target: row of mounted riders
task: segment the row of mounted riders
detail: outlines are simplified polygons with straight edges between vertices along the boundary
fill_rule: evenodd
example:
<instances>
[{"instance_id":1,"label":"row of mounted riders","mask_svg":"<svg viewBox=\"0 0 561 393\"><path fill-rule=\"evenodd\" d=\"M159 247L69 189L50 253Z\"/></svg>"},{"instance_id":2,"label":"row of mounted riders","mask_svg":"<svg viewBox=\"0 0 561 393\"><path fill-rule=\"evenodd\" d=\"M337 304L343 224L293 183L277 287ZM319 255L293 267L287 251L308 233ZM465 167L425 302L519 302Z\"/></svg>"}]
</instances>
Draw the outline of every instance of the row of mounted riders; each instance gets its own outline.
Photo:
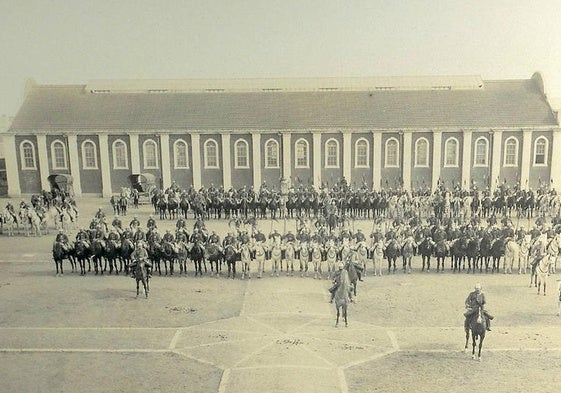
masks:
<instances>
[{"instance_id":1,"label":"row of mounted riders","mask_svg":"<svg viewBox=\"0 0 561 393\"><path fill-rule=\"evenodd\" d=\"M31 203L21 202L17 211L11 203L8 203L0 213L0 223L2 227L2 232L10 236L24 231L27 236L31 235L42 236L43 232L49 233L50 227L67 229L77 224L78 214L78 210L73 200L66 200L59 203L52 203L49 208L39 199L34 200L33 197Z\"/></svg>"},{"instance_id":2,"label":"row of mounted riders","mask_svg":"<svg viewBox=\"0 0 561 393\"><path fill-rule=\"evenodd\" d=\"M263 188L258 192L244 188L226 191L212 187L208 189L182 191L170 189L155 192L151 198L155 213L162 219L174 219L180 216L187 218L188 211L192 211L193 215L216 219L236 217L277 218L312 217L336 215L347 215L355 218L394 217L407 210L413 208L427 216L433 214L438 218L457 215L488 217L492 215L513 216L532 218L535 214L548 215L561 209L561 199L554 190L533 192L519 189L501 188L492 195L488 192L458 190L451 191L441 188L432 193L425 191L413 191L391 190L371 191L364 187L357 189L349 187L316 190L312 187L291 188L287 194L283 196L279 191Z\"/></svg>"}]
</instances>

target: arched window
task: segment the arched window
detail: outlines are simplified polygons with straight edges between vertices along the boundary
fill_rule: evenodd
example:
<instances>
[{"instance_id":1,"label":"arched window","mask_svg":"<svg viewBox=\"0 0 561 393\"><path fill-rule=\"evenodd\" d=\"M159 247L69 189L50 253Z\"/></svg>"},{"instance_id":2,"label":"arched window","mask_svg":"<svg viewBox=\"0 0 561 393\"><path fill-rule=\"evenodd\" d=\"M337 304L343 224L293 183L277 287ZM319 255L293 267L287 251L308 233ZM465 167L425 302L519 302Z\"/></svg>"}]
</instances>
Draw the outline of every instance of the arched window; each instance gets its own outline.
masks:
<instances>
[{"instance_id":1,"label":"arched window","mask_svg":"<svg viewBox=\"0 0 561 393\"><path fill-rule=\"evenodd\" d=\"M429 167L429 143L427 139L422 137L415 141L415 167Z\"/></svg>"},{"instance_id":2,"label":"arched window","mask_svg":"<svg viewBox=\"0 0 561 393\"><path fill-rule=\"evenodd\" d=\"M385 167L399 167L399 143L397 139L392 137L387 140L385 144Z\"/></svg>"},{"instance_id":3,"label":"arched window","mask_svg":"<svg viewBox=\"0 0 561 393\"><path fill-rule=\"evenodd\" d=\"M488 160L489 144L487 138L483 137L479 137L475 143L474 166L477 167L484 167L488 166Z\"/></svg>"},{"instance_id":4,"label":"arched window","mask_svg":"<svg viewBox=\"0 0 561 393\"><path fill-rule=\"evenodd\" d=\"M155 141L151 139L147 139L143 144L143 151L144 169L158 169L158 160L157 145Z\"/></svg>"},{"instance_id":5,"label":"arched window","mask_svg":"<svg viewBox=\"0 0 561 393\"><path fill-rule=\"evenodd\" d=\"M325 168L339 168L339 144L337 140L333 139L328 139L325 144Z\"/></svg>"},{"instance_id":6,"label":"arched window","mask_svg":"<svg viewBox=\"0 0 561 393\"><path fill-rule=\"evenodd\" d=\"M279 168L279 143L273 139L269 139L265 144L265 168Z\"/></svg>"},{"instance_id":7,"label":"arched window","mask_svg":"<svg viewBox=\"0 0 561 393\"><path fill-rule=\"evenodd\" d=\"M457 139L453 137L451 137L446 140L445 145L445 158L444 167L457 167L459 160L459 143Z\"/></svg>"},{"instance_id":8,"label":"arched window","mask_svg":"<svg viewBox=\"0 0 561 393\"><path fill-rule=\"evenodd\" d=\"M355 143L355 168L369 168L369 141L363 138L359 138Z\"/></svg>"},{"instance_id":9,"label":"arched window","mask_svg":"<svg viewBox=\"0 0 561 393\"><path fill-rule=\"evenodd\" d=\"M300 139L296 141L295 148L296 153L295 154L295 161L296 159L295 166L297 168L309 168L309 146L308 142L304 139Z\"/></svg>"},{"instance_id":10,"label":"arched window","mask_svg":"<svg viewBox=\"0 0 561 393\"><path fill-rule=\"evenodd\" d=\"M113 169L128 169L128 152L126 143L119 139L113 142L112 150L113 154Z\"/></svg>"},{"instance_id":11,"label":"arched window","mask_svg":"<svg viewBox=\"0 0 561 393\"><path fill-rule=\"evenodd\" d=\"M90 140L86 140L82 142L81 150L82 154L82 161L83 169L98 169L97 159L97 155L96 146L94 142Z\"/></svg>"},{"instance_id":12,"label":"arched window","mask_svg":"<svg viewBox=\"0 0 561 393\"><path fill-rule=\"evenodd\" d=\"M509 137L505 142L504 162L504 166L511 167L518 166L518 139L514 137Z\"/></svg>"},{"instance_id":13,"label":"arched window","mask_svg":"<svg viewBox=\"0 0 561 393\"><path fill-rule=\"evenodd\" d=\"M35 148L33 142L26 140L21 142L20 146L21 168L24 169L36 169L36 165Z\"/></svg>"},{"instance_id":14,"label":"arched window","mask_svg":"<svg viewBox=\"0 0 561 393\"><path fill-rule=\"evenodd\" d=\"M189 167L188 158L188 147L186 141L179 139L174 142L173 148L174 154L174 169L185 169Z\"/></svg>"},{"instance_id":15,"label":"arched window","mask_svg":"<svg viewBox=\"0 0 561 393\"><path fill-rule=\"evenodd\" d=\"M219 168L218 151L218 146L217 142L213 139L208 139L204 144L204 164L205 168Z\"/></svg>"},{"instance_id":16,"label":"arched window","mask_svg":"<svg viewBox=\"0 0 561 393\"><path fill-rule=\"evenodd\" d=\"M67 169L66 148L63 142L59 140L54 140L51 145L51 149L52 165L53 169Z\"/></svg>"},{"instance_id":17,"label":"arched window","mask_svg":"<svg viewBox=\"0 0 561 393\"><path fill-rule=\"evenodd\" d=\"M249 146L247 141L243 139L239 139L235 142L234 149L235 168L249 168L249 159L248 155L249 151Z\"/></svg>"},{"instance_id":18,"label":"arched window","mask_svg":"<svg viewBox=\"0 0 561 393\"><path fill-rule=\"evenodd\" d=\"M534 147L534 157L533 164L536 166L547 166L548 142L547 138L541 136L535 140Z\"/></svg>"}]
</instances>

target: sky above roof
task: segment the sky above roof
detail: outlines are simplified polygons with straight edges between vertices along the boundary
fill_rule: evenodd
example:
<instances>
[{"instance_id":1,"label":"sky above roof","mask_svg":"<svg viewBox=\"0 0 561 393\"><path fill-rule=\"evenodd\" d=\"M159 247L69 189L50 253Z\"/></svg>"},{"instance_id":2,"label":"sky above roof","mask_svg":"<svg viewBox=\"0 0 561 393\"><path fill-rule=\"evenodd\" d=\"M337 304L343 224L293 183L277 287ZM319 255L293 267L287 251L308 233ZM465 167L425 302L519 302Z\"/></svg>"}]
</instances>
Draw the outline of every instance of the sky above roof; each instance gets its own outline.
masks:
<instances>
[{"instance_id":1,"label":"sky above roof","mask_svg":"<svg viewBox=\"0 0 561 393\"><path fill-rule=\"evenodd\" d=\"M485 79L529 79L534 71L542 72L548 97L561 97L561 6L559 0L512 1L508 0L459 2L455 0L407 1L370 0L338 1L321 0L167 1L163 2L136 0L73 2L62 0L0 0L0 114L15 115L22 102L25 81L31 77L41 84L84 84L93 79L187 79L399 76L436 75L480 75Z\"/></svg>"}]
</instances>

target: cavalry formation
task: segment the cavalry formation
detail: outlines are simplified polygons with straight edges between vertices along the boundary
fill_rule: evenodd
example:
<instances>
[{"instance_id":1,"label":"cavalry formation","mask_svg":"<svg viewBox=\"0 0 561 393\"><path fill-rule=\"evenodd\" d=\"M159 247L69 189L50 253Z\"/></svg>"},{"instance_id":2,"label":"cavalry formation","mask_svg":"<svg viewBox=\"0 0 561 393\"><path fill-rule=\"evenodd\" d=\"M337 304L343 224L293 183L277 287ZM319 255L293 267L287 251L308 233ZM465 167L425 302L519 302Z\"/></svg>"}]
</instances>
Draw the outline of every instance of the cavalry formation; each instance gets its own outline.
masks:
<instances>
[{"instance_id":1,"label":"cavalry formation","mask_svg":"<svg viewBox=\"0 0 561 393\"><path fill-rule=\"evenodd\" d=\"M9 202L0 213L0 222L2 233L11 236L25 234L25 236L41 236L49 233L51 228L69 230L77 227L79 212L74 199L66 193L55 190L51 192L44 191L40 194L36 194L32 196L29 203L22 199L17 208Z\"/></svg>"}]
</instances>

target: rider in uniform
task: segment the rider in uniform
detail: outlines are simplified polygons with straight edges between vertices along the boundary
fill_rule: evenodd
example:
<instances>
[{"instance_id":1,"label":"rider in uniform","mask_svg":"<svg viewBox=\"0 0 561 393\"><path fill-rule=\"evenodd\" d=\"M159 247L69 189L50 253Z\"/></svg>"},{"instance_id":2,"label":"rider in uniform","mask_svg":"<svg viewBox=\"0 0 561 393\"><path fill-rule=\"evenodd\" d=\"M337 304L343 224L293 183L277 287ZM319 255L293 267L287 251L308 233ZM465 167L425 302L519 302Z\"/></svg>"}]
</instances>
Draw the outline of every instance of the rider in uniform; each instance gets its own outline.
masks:
<instances>
[{"instance_id":1,"label":"rider in uniform","mask_svg":"<svg viewBox=\"0 0 561 393\"><path fill-rule=\"evenodd\" d=\"M466 312L464 313L465 319L465 324L464 324L466 331L469 327L469 321L471 316L477 311L479 306L481 306L483 314L486 319L487 325L487 330L491 332L490 326L490 322L494 317L492 316L483 308L486 303L485 295L482 291L482 287L480 283L475 284L475 290L471 292L468 296L465 301Z\"/></svg>"},{"instance_id":2,"label":"rider in uniform","mask_svg":"<svg viewBox=\"0 0 561 393\"><path fill-rule=\"evenodd\" d=\"M131 259L132 263L128 266L131 268L132 276L134 278L134 267L139 263L144 263L147 269L148 278L151 277L152 271L152 265L149 261L148 253L144 246L144 242L141 240L136 241L136 245L135 249L131 255Z\"/></svg>"},{"instance_id":3,"label":"rider in uniform","mask_svg":"<svg viewBox=\"0 0 561 393\"><path fill-rule=\"evenodd\" d=\"M162 240L165 242L172 243L174 239L174 237L170 230L166 230L166 232L163 236Z\"/></svg>"},{"instance_id":4,"label":"rider in uniform","mask_svg":"<svg viewBox=\"0 0 561 393\"><path fill-rule=\"evenodd\" d=\"M56 243L61 243L63 248L66 252L70 249L70 246L68 236L64 233L63 229L60 229L59 232L56 237L55 242Z\"/></svg>"},{"instance_id":5,"label":"rider in uniform","mask_svg":"<svg viewBox=\"0 0 561 393\"><path fill-rule=\"evenodd\" d=\"M123 230L122 226L122 222L118 216L116 215L115 215L113 220L112 223L113 228L120 234L121 234Z\"/></svg>"},{"instance_id":6,"label":"rider in uniform","mask_svg":"<svg viewBox=\"0 0 561 393\"><path fill-rule=\"evenodd\" d=\"M140 223L137 217L138 216L134 216L132 221L130 222L129 227L133 229L134 231L134 228L138 228L140 227Z\"/></svg>"},{"instance_id":7,"label":"rider in uniform","mask_svg":"<svg viewBox=\"0 0 561 393\"><path fill-rule=\"evenodd\" d=\"M99 207L98 210L95 215L95 218L99 220L105 217L105 213L103 211L101 207Z\"/></svg>"},{"instance_id":8,"label":"rider in uniform","mask_svg":"<svg viewBox=\"0 0 561 393\"><path fill-rule=\"evenodd\" d=\"M90 236L88 232L83 228L81 228L76 235L76 242L82 241L89 249L90 243L89 245Z\"/></svg>"},{"instance_id":9,"label":"rider in uniform","mask_svg":"<svg viewBox=\"0 0 561 393\"><path fill-rule=\"evenodd\" d=\"M341 285L341 276L344 268L344 264L345 263L341 262L338 265L338 270L334 272L331 278L333 283L332 287L329 288L329 293L330 291L331 295L330 303L333 303L334 297L338 287Z\"/></svg>"},{"instance_id":10,"label":"rider in uniform","mask_svg":"<svg viewBox=\"0 0 561 393\"><path fill-rule=\"evenodd\" d=\"M148 220L147 223L147 228L150 229L157 228L157 225L155 219L154 220L153 215L150 215Z\"/></svg>"}]
</instances>

